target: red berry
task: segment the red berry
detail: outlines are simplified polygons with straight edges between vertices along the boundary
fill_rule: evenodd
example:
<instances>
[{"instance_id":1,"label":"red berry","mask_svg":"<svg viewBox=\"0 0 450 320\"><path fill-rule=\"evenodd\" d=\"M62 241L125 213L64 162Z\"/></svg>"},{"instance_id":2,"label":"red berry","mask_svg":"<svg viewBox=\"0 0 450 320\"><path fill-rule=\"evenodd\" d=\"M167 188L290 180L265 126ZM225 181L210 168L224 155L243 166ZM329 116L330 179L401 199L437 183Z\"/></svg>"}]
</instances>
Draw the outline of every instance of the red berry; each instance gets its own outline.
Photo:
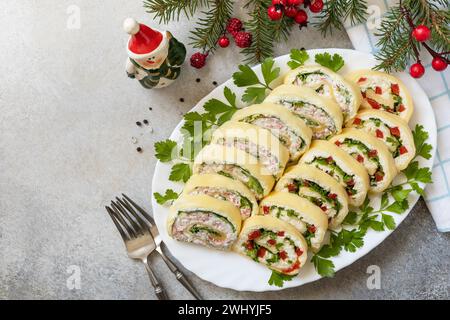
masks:
<instances>
[{"instance_id":1,"label":"red berry","mask_svg":"<svg viewBox=\"0 0 450 320\"><path fill-rule=\"evenodd\" d=\"M297 12L297 8L293 6L289 6L287 7L286 7L284 12L287 17L294 18L296 16Z\"/></svg>"},{"instance_id":2,"label":"red berry","mask_svg":"<svg viewBox=\"0 0 450 320\"><path fill-rule=\"evenodd\" d=\"M284 5L284 0L272 0L272 5Z\"/></svg>"},{"instance_id":3,"label":"red berry","mask_svg":"<svg viewBox=\"0 0 450 320\"><path fill-rule=\"evenodd\" d=\"M235 18L231 18L228 22L226 29L231 35L235 36L238 32L242 30L243 25L241 21L239 19Z\"/></svg>"},{"instance_id":4,"label":"red berry","mask_svg":"<svg viewBox=\"0 0 450 320\"><path fill-rule=\"evenodd\" d=\"M195 67L195 68L199 69L205 66L206 62L206 57L207 59L208 54L205 54L198 52L192 55L190 59L191 66Z\"/></svg>"},{"instance_id":5,"label":"red berry","mask_svg":"<svg viewBox=\"0 0 450 320\"><path fill-rule=\"evenodd\" d=\"M429 28L427 26L423 25L419 25L413 30L412 35L416 40L420 42L424 42L428 40L430 38L431 32Z\"/></svg>"},{"instance_id":6,"label":"red berry","mask_svg":"<svg viewBox=\"0 0 450 320\"><path fill-rule=\"evenodd\" d=\"M287 6L297 6L303 3L305 1L303 0L285 0Z\"/></svg>"},{"instance_id":7,"label":"red berry","mask_svg":"<svg viewBox=\"0 0 450 320\"><path fill-rule=\"evenodd\" d=\"M296 15L294 19L296 23L302 25L306 23L308 19L308 15L307 15L306 11L302 10L298 10Z\"/></svg>"},{"instance_id":8,"label":"red berry","mask_svg":"<svg viewBox=\"0 0 450 320\"><path fill-rule=\"evenodd\" d=\"M274 21L276 20L280 20L282 18L283 14L283 12L280 5L273 5L268 7L267 12L270 19Z\"/></svg>"},{"instance_id":9,"label":"red berry","mask_svg":"<svg viewBox=\"0 0 450 320\"><path fill-rule=\"evenodd\" d=\"M320 13L318 12L322 11L324 5L322 0L315 0L311 2L310 7L311 12L316 13Z\"/></svg>"},{"instance_id":10,"label":"red berry","mask_svg":"<svg viewBox=\"0 0 450 320\"><path fill-rule=\"evenodd\" d=\"M219 38L218 43L220 47L224 48L228 47L230 43L229 39L225 36L223 36Z\"/></svg>"},{"instance_id":11,"label":"red berry","mask_svg":"<svg viewBox=\"0 0 450 320\"><path fill-rule=\"evenodd\" d=\"M242 31L241 31L237 33L235 37L235 42L238 47L242 48L246 48L250 46L252 42L252 34L248 32Z\"/></svg>"},{"instance_id":12,"label":"red berry","mask_svg":"<svg viewBox=\"0 0 450 320\"><path fill-rule=\"evenodd\" d=\"M447 63L445 60L439 57L434 57L432 61L432 65L433 69L440 72L440 71L444 71L447 67L448 64Z\"/></svg>"},{"instance_id":13,"label":"red berry","mask_svg":"<svg viewBox=\"0 0 450 320\"><path fill-rule=\"evenodd\" d=\"M424 67L420 62L414 63L416 64L411 65L410 70L410 75L414 78L421 78L425 72L425 68Z\"/></svg>"}]
</instances>

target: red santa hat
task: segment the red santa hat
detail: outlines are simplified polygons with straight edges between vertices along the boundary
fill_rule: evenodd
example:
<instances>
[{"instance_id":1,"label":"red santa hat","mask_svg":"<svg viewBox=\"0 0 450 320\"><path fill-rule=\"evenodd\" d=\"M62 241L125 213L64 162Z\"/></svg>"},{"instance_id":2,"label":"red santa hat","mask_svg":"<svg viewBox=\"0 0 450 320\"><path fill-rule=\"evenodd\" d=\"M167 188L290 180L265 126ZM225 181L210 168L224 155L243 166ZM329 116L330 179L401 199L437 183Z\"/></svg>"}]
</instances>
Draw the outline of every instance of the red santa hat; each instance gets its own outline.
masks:
<instances>
[{"instance_id":1,"label":"red santa hat","mask_svg":"<svg viewBox=\"0 0 450 320\"><path fill-rule=\"evenodd\" d=\"M158 54L158 51L161 51L166 48L168 44L168 40L165 32L160 32L159 30L153 29L143 24L138 23L135 19L129 18L124 21L124 31L131 35L128 44L128 54L131 58L136 59L142 59Z\"/></svg>"}]
</instances>

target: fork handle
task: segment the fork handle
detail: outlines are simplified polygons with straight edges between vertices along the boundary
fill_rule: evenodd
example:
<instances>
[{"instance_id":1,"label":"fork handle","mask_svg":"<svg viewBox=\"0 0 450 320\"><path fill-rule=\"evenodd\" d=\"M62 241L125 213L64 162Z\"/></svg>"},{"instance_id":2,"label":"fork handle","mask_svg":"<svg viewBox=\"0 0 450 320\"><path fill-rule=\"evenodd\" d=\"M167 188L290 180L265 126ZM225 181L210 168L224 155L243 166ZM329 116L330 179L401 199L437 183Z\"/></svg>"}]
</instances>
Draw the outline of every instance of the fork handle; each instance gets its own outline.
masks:
<instances>
[{"instance_id":1,"label":"fork handle","mask_svg":"<svg viewBox=\"0 0 450 320\"><path fill-rule=\"evenodd\" d=\"M150 266L148 265L147 261L144 261L144 264L146 268L147 272L153 287L154 287L154 290L155 294L159 300L169 300L169 299L164 289L159 282Z\"/></svg>"},{"instance_id":2,"label":"fork handle","mask_svg":"<svg viewBox=\"0 0 450 320\"><path fill-rule=\"evenodd\" d=\"M175 276L178 281L198 300L204 300L201 296L185 276L171 260L162 250L158 250L158 251L166 264L171 271Z\"/></svg>"}]
</instances>

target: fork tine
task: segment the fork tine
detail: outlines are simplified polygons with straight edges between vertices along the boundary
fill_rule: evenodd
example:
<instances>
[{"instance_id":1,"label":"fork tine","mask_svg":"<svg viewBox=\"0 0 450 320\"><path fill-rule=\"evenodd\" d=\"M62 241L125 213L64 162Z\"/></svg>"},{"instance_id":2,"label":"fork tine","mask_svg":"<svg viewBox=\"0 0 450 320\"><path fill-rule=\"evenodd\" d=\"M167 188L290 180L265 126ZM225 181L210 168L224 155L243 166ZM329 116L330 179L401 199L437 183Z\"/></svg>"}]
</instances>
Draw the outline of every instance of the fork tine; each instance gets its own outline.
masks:
<instances>
[{"instance_id":1,"label":"fork tine","mask_svg":"<svg viewBox=\"0 0 450 320\"><path fill-rule=\"evenodd\" d=\"M122 193L122 196L133 206L148 220L151 225L155 225L155 222L152 216L150 215L126 195Z\"/></svg>"},{"instance_id":2,"label":"fork tine","mask_svg":"<svg viewBox=\"0 0 450 320\"><path fill-rule=\"evenodd\" d=\"M136 238L138 233L139 232L136 232L133 226L129 220L129 219L124 213L120 207L113 201L111 201L111 205L113 210L118 217L122 224L124 226L131 238Z\"/></svg>"},{"instance_id":3,"label":"fork tine","mask_svg":"<svg viewBox=\"0 0 450 320\"><path fill-rule=\"evenodd\" d=\"M148 225L144 220L133 208L127 201L126 199L123 200L117 197L116 196L117 201L124 207L128 210L128 211L137 221L142 229L149 229L150 225L149 227Z\"/></svg>"},{"instance_id":4,"label":"fork tine","mask_svg":"<svg viewBox=\"0 0 450 320\"><path fill-rule=\"evenodd\" d=\"M124 242L128 241L129 239L128 235L127 235L123 229L122 225L119 222L115 216L115 215L112 209L107 206L105 206L105 208L107 211L109 215L119 232Z\"/></svg>"},{"instance_id":5,"label":"fork tine","mask_svg":"<svg viewBox=\"0 0 450 320\"><path fill-rule=\"evenodd\" d=\"M126 208L124 208L122 204L118 201L115 202L115 203L118 209L129 223L130 224L137 235L139 234L143 234L145 231L133 218L130 214Z\"/></svg>"}]
</instances>

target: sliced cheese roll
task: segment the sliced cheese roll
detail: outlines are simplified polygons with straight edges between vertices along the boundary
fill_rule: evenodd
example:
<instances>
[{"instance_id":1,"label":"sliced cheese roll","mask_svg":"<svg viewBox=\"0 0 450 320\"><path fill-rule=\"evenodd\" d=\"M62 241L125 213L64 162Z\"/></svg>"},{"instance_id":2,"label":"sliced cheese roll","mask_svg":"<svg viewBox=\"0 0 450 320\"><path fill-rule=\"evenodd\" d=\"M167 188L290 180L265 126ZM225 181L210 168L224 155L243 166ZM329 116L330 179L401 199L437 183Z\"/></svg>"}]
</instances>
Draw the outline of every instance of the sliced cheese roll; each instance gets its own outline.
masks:
<instances>
[{"instance_id":1,"label":"sliced cheese roll","mask_svg":"<svg viewBox=\"0 0 450 320\"><path fill-rule=\"evenodd\" d=\"M369 109L376 109L388 112L399 116L407 122L410 120L413 112L413 101L407 89L401 80L393 76L380 71L368 70L358 70L347 75L346 78L358 85L363 97L362 108Z\"/></svg>"},{"instance_id":2,"label":"sliced cheese roll","mask_svg":"<svg viewBox=\"0 0 450 320\"><path fill-rule=\"evenodd\" d=\"M364 165L369 175L370 181L370 186L369 191L374 192L381 192L388 188L397 173L395 162L391 154L383 142L362 130L351 128L347 128L340 134L331 138L330 141L345 151L359 162Z\"/></svg>"},{"instance_id":3,"label":"sliced cheese roll","mask_svg":"<svg viewBox=\"0 0 450 320\"><path fill-rule=\"evenodd\" d=\"M305 65L291 71L287 74L284 80L284 84L291 84L299 86L305 86L310 88L320 95L334 100L339 106L344 116L344 121L353 118L356 114L360 106L362 100L362 96L357 85L349 81L348 81L338 74L327 68L319 65Z\"/></svg>"},{"instance_id":4,"label":"sliced cheese roll","mask_svg":"<svg viewBox=\"0 0 450 320\"><path fill-rule=\"evenodd\" d=\"M311 165L299 164L288 169L288 170L276 185L275 191L287 192L295 194L308 200L312 203L317 206L325 213L328 218L329 228L334 229L340 225L348 213L348 197L343 187L333 178L326 173Z\"/></svg>"},{"instance_id":5,"label":"sliced cheese roll","mask_svg":"<svg viewBox=\"0 0 450 320\"><path fill-rule=\"evenodd\" d=\"M354 127L358 129L362 129L381 140L385 143L393 157L398 170L400 171L406 168L415 155L416 150L412 133L407 123L398 116L378 110L365 110L358 113L357 117L347 124L348 127Z\"/></svg>"},{"instance_id":6,"label":"sliced cheese roll","mask_svg":"<svg viewBox=\"0 0 450 320\"><path fill-rule=\"evenodd\" d=\"M217 249L225 250L229 250L238 237L241 227L241 218L239 210L232 204L226 201L217 199L204 195L182 195L171 207L167 222L167 228L169 236L179 241L193 243Z\"/></svg>"},{"instance_id":7,"label":"sliced cheese roll","mask_svg":"<svg viewBox=\"0 0 450 320\"><path fill-rule=\"evenodd\" d=\"M284 171L286 165L289 160L289 151L284 145L280 143L279 139L273 135L267 130L251 124L240 122L229 121L216 130L213 134L212 143L230 146L233 146L250 154L259 160L272 174L276 179L280 178Z\"/></svg>"},{"instance_id":8,"label":"sliced cheese roll","mask_svg":"<svg viewBox=\"0 0 450 320\"><path fill-rule=\"evenodd\" d=\"M256 199L261 199L269 193L275 183L275 179L268 169L259 162L258 159L243 151L235 147L231 147L214 144L211 144L204 147L197 156L194 162L193 173L198 174L217 173L234 179L240 181L255 195Z\"/></svg>"},{"instance_id":9,"label":"sliced cheese roll","mask_svg":"<svg viewBox=\"0 0 450 320\"><path fill-rule=\"evenodd\" d=\"M236 121L249 123L268 130L289 150L290 156L290 161L297 161L302 154L309 148L312 137L312 131L304 122L280 105L268 103L264 103L262 104L254 105L241 109L234 114L231 121Z\"/></svg>"},{"instance_id":10,"label":"sliced cheese roll","mask_svg":"<svg viewBox=\"0 0 450 320\"><path fill-rule=\"evenodd\" d=\"M300 87L293 85L281 85L272 91L265 101L278 104L283 106L302 119L313 130L313 139L325 139L330 136L340 132L342 128L343 118L342 113L338 105L330 99L321 97L312 89L305 87Z\"/></svg>"},{"instance_id":11,"label":"sliced cheese roll","mask_svg":"<svg viewBox=\"0 0 450 320\"><path fill-rule=\"evenodd\" d=\"M280 192L275 192L262 200L260 204L260 215L270 215L287 222L294 226L305 238L308 244L313 250L317 251L320 247L323 241L328 225L328 218L321 209L307 200L292 193Z\"/></svg>"},{"instance_id":12,"label":"sliced cheese roll","mask_svg":"<svg viewBox=\"0 0 450 320\"><path fill-rule=\"evenodd\" d=\"M193 175L186 184L183 190L183 194L192 195L204 195L229 202L239 209L243 221L253 214L257 214L259 208L255 197L245 185L241 182L225 176L217 174L203 174L201 175Z\"/></svg>"},{"instance_id":13,"label":"sliced cheese roll","mask_svg":"<svg viewBox=\"0 0 450 320\"><path fill-rule=\"evenodd\" d=\"M369 178L365 167L333 143L326 141L314 141L310 149L300 160L301 163L310 164L325 172L337 180L345 189L349 197L349 204L355 206L359 206L363 203L369 188Z\"/></svg>"},{"instance_id":14,"label":"sliced cheese roll","mask_svg":"<svg viewBox=\"0 0 450 320\"><path fill-rule=\"evenodd\" d=\"M284 274L291 275L297 275L302 267L304 266L307 260L307 244L303 236L291 225L281 220L271 216L258 216L251 217L244 222L239 238L233 247L233 250L257 262L265 265L271 269Z\"/></svg>"}]
</instances>

